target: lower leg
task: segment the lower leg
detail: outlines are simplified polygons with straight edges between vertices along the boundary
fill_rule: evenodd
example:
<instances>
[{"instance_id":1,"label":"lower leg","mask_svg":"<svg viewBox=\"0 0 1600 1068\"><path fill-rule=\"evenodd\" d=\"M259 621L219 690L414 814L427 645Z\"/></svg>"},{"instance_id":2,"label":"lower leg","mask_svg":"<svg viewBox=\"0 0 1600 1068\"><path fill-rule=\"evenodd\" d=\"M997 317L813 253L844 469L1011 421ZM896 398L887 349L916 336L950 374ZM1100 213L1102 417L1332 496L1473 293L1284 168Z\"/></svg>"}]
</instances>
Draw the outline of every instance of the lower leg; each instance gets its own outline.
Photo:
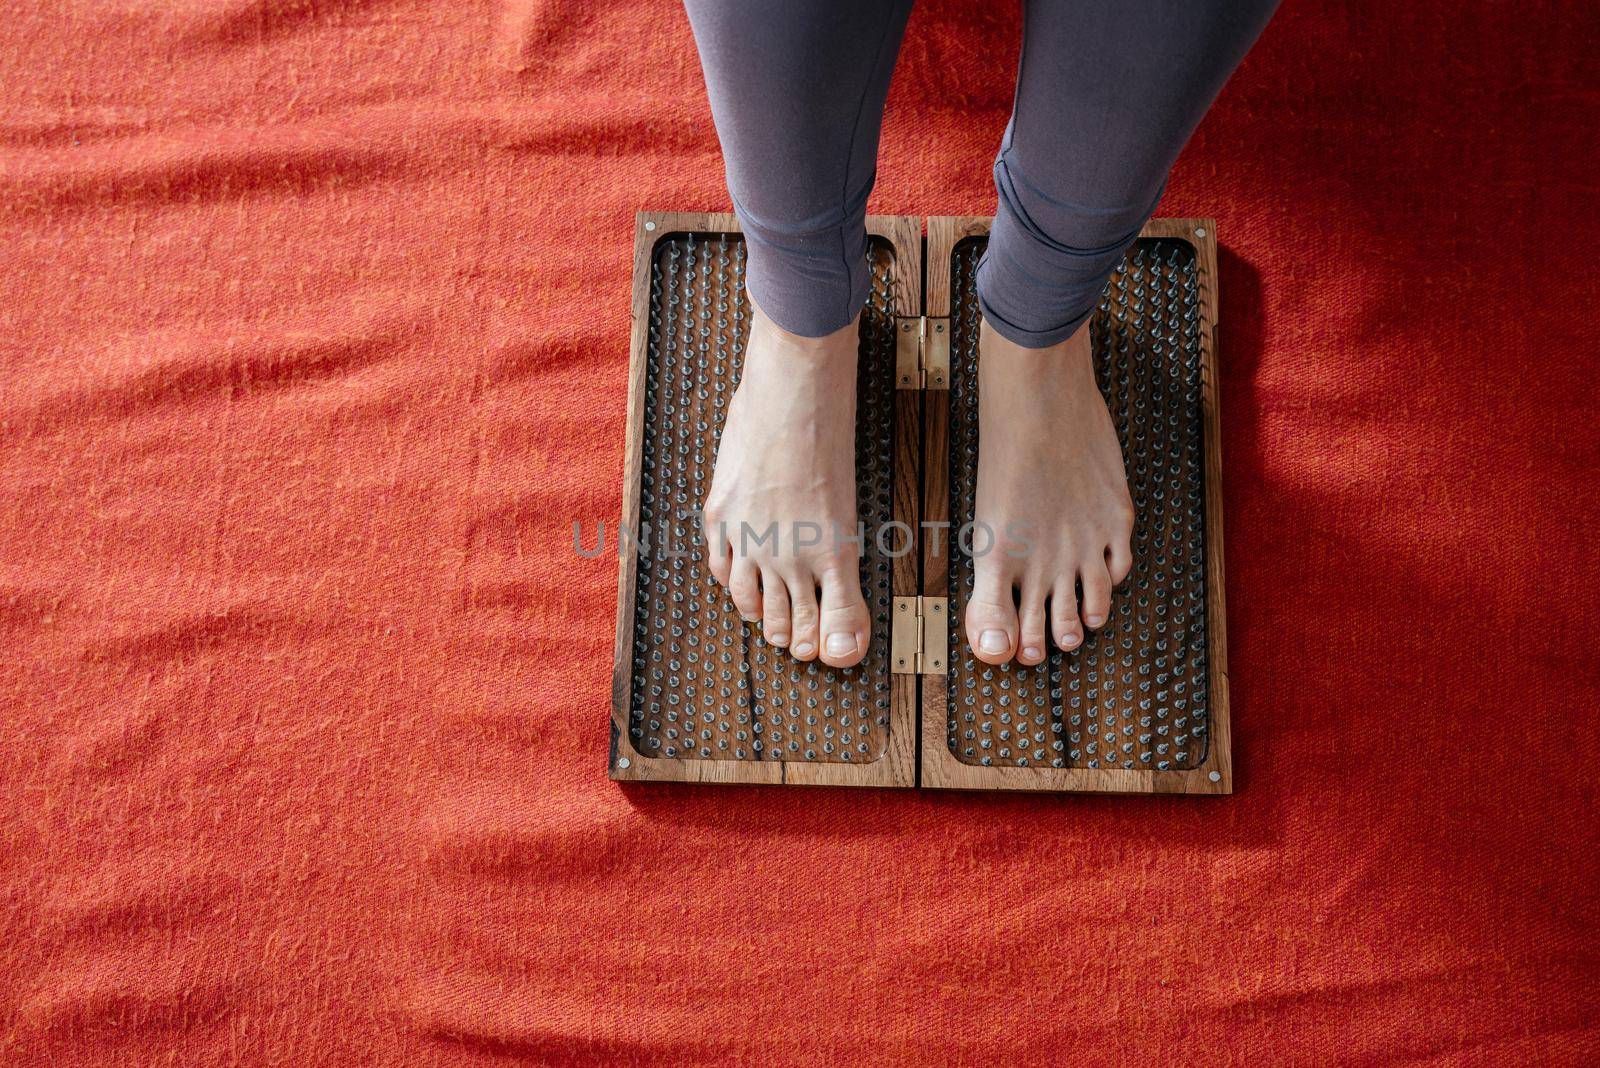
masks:
<instances>
[{"instance_id":1,"label":"lower leg","mask_svg":"<svg viewBox=\"0 0 1600 1068\"><path fill-rule=\"evenodd\" d=\"M834 531L855 534L855 403L858 318L868 289L864 208L874 178L880 119L910 0L816 0L771 6L736 0L687 0L725 160L729 189L746 238L748 290L755 312L740 379L719 444L715 470L705 507L709 566L748 621L761 620L766 640L802 658L846 667L863 659L870 639L870 618L860 587L859 543L835 538ZM799 545L800 528L825 532L817 544ZM777 544L753 540L775 524Z\"/></svg>"},{"instance_id":2,"label":"lower leg","mask_svg":"<svg viewBox=\"0 0 1600 1068\"><path fill-rule=\"evenodd\" d=\"M976 655L989 662L1042 660L1046 631L1061 649L1072 649L1109 618L1112 588L1130 573L1133 516L1119 444L1093 375L1088 321L1110 275L1156 205L1171 164L1221 87L1270 16L1276 0L1028 0L1016 105L995 169L999 206L977 283L985 323L980 338L978 520L997 532L1017 524L1033 530L1025 556L991 552L975 561L975 585L965 618Z\"/></svg>"},{"instance_id":3,"label":"lower leg","mask_svg":"<svg viewBox=\"0 0 1600 1068\"><path fill-rule=\"evenodd\" d=\"M874 180L881 117L911 0L808 0L804 3L760 4L739 0L685 0L724 157L728 189L747 241L749 294L778 327L800 336L820 337L840 329L860 312L867 292L865 205Z\"/></svg>"},{"instance_id":4,"label":"lower leg","mask_svg":"<svg viewBox=\"0 0 1600 1068\"><path fill-rule=\"evenodd\" d=\"M1063 343L1088 318L1114 268L1156 206L1170 168L1213 100L1273 13L1275 0L1026 0L1024 40L1014 110L994 166L998 201L990 243L979 273L978 288L984 314L1001 334L1028 348Z\"/></svg>"}]
</instances>

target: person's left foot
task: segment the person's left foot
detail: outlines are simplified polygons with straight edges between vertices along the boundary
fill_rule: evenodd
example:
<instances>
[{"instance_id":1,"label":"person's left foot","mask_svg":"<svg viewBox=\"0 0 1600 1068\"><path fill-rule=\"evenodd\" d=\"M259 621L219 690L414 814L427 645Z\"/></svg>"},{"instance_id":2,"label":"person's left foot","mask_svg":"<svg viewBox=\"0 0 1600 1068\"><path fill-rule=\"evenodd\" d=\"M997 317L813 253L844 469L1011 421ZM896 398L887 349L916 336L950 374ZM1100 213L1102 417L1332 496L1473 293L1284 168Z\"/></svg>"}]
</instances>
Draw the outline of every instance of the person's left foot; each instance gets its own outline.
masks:
<instances>
[{"instance_id":1,"label":"person's left foot","mask_svg":"<svg viewBox=\"0 0 1600 1068\"><path fill-rule=\"evenodd\" d=\"M1111 590L1132 570L1131 541L1134 513L1116 431L1094 376L1088 323L1064 343L1041 349L1026 349L997 334L985 320L980 331L979 388L979 456L975 526L972 536L975 582L964 616L968 640L979 660L997 665L1013 659L1034 665L1046 658L1046 620L1057 647L1069 651L1082 643L1084 630L1103 626L1110 614ZM986 529L994 534L985 552ZM1074 587L1082 589L1081 612Z\"/></svg>"}]
</instances>

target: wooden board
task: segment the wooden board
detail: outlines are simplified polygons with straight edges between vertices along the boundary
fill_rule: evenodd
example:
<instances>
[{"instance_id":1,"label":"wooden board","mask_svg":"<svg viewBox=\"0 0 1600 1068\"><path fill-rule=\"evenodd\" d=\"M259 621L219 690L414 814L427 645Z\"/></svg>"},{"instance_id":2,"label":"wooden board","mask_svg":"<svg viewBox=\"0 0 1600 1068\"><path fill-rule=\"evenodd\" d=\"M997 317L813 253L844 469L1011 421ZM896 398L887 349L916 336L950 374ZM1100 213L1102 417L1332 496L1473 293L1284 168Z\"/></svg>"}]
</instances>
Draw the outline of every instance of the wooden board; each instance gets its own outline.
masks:
<instances>
[{"instance_id":1,"label":"wooden board","mask_svg":"<svg viewBox=\"0 0 1600 1068\"><path fill-rule=\"evenodd\" d=\"M1202 219L1160 219L1147 224L1140 238L1174 255L1180 242L1193 291L1183 310L1197 354L1199 396L1197 457L1203 461L1204 634L1189 641L1204 648L1208 740L1203 760L1191 755L1177 768L1095 766L1080 752L1022 766L985 766L952 750L951 685L960 658L960 619L949 618L951 644L948 668L936 674L890 673L886 736L870 758L851 763L816 752L779 760L738 749L738 759L725 755L731 735L710 736L669 757L639 748L635 636L640 609L638 555L619 552L619 606L613 681L611 776L619 780L928 787L966 789L1221 794L1231 791L1217 392L1215 223ZM916 533L916 550L888 563L886 584L894 598L950 598L952 577L952 515L952 393L962 396L962 381L937 381L955 388L919 388L915 350L901 346L892 397L892 519ZM969 358L975 354L971 282L974 248L987 237L988 219L940 217L922 221L909 217L871 217L876 287L863 321L863 353L891 329L902 342L937 323L952 348L966 329ZM626 529L638 531L647 478L646 443L656 425L647 419L664 364L652 361L652 345L672 344L651 328L652 300L661 303L659 251L666 240L700 239L700 259L689 259L688 271L725 270L729 262L742 259L738 221L732 214L642 213L636 219L628 428L622 520ZM743 290L726 284L702 313L723 334L738 330ZM758 696L747 661L764 658L757 632L739 632L735 646L745 677L734 682L741 708ZM730 624L715 597L697 587L693 624L712 633ZM1054 729L1063 730L1073 712L1053 675ZM722 350L738 350L724 336L714 370L730 391L737 375ZM700 355L684 350L670 367L705 374ZM695 480L710 479L703 446L692 465ZM690 398L696 423L713 421L713 410ZM1106 299L1129 299L1117 286L1132 284L1120 273ZM965 414L957 422L970 447L974 424ZM887 649L890 637L875 626L874 642ZM966 305L954 308L951 297L963 285ZM1115 412L1118 386L1104 379ZM769 674L779 661L766 657Z\"/></svg>"},{"instance_id":2,"label":"wooden board","mask_svg":"<svg viewBox=\"0 0 1600 1068\"><path fill-rule=\"evenodd\" d=\"M1217 307L1216 226L1210 219L1156 219L1147 223L1140 238L1184 242L1193 249L1192 268L1198 276L1199 414L1203 460L1205 657L1209 739L1203 761L1178 769L1071 766L985 766L957 758L951 747L950 677L924 678L921 723L921 785L935 788L1150 793L1227 794L1232 790L1226 641L1216 337ZM966 240L987 238L988 219L966 217L929 218L926 254L927 315L942 317L971 313L952 306L957 251ZM926 422L924 486L925 517L929 521L950 522L949 456L951 421L949 397L930 397ZM925 594L949 595L949 558L933 558L924 551ZM953 636L960 634L960 622L952 619ZM1056 711L1064 719L1072 710L1062 707ZM952 650L950 671L955 672L957 658Z\"/></svg>"},{"instance_id":3,"label":"wooden board","mask_svg":"<svg viewBox=\"0 0 1600 1068\"><path fill-rule=\"evenodd\" d=\"M875 737L871 758L846 763L842 746L830 756L817 747L780 760L750 749L737 716L754 717L759 687L752 684L751 661L762 655L758 634L749 630L738 639L739 678L723 689L745 703L736 709L725 702L714 709L722 735L661 756L660 737L644 731L633 704L640 665L635 657L641 565L638 553L619 551L618 617L613 676L610 774L618 780L880 786L912 786L916 775L916 676L889 674L884 653L884 678L889 690L886 737ZM647 497L647 410L664 364L652 358L652 345L664 343L651 329L653 300L660 304L657 253L664 240L705 234L699 271L742 258L738 218L730 214L640 213L635 225L628 421L622 523L628 531L640 531L642 501ZM868 217L874 257L887 257L886 285L863 318L863 330L893 331L897 317L917 315L921 304L921 221L910 217ZM892 515L915 530L919 522L915 467L903 463L920 445L920 402L915 394L893 389L891 378L884 379L892 395ZM807 675L821 714L837 713L846 688L835 669L818 664ZM717 332L741 331L743 287L725 286L716 296ZM916 570L896 559L890 566L893 595L916 592ZM726 604L694 604L692 611L717 618L728 628ZM696 441L696 479L710 479L703 441ZM656 745L658 751L646 753L634 742L642 731ZM655 684L666 692L640 698L644 702L675 697L672 685ZM645 632L656 642L665 621L646 621ZM695 650L680 643L669 654L692 660ZM875 626L874 643L887 651L889 636ZM681 569L657 581L684 581ZM684 477L679 466L673 466L673 478ZM695 412L697 425L709 412Z\"/></svg>"}]
</instances>

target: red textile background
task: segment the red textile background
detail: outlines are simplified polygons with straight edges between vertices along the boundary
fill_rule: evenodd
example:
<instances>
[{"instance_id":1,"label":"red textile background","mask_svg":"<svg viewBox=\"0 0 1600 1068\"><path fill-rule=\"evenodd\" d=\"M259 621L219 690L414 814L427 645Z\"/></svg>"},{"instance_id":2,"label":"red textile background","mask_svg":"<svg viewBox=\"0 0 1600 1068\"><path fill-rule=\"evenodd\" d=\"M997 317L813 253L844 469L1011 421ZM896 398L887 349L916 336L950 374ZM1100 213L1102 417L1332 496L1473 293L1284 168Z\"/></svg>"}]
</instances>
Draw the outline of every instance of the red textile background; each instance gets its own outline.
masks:
<instances>
[{"instance_id":1,"label":"red textile background","mask_svg":"<svg viewBox=\"0 0 1600 1068\"><path fill-rule=\"evenodd\" d=\"M1219 218L1229 618L1239 792L1225 801L614 786L604 776L616 562L573 557L570 524L619 514L632 212L725 207L720 161L686 22L678 6L543 0L21 0L0 28L0 703L0 1060L7 1064L942 1063L1595 1063L1600 1056L1597 667L1596 257L1583 225L1595 206L1596 22L1588 4L1288 3L1181 159L1160 214ZM946 215L992 210L989 164L1006 116L1016 54L1016 11L947 0L919 5L896 77L873 211Z\"/></svg>"}]
</instances>

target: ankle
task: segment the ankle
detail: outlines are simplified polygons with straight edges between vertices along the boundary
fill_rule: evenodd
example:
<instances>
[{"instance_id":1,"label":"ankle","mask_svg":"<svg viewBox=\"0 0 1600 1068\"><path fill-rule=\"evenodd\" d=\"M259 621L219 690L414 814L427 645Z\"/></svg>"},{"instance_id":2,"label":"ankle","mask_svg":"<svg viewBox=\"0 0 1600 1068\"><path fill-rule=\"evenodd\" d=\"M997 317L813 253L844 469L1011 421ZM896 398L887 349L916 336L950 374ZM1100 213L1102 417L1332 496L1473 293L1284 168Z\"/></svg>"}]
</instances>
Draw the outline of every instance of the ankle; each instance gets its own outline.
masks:
<instances>
[{"instance_id":1,"label":"ankle","mask_svg":"<svg viewBox=\"0 0 1600 1068\"><path fill-rule=\"evenodd\" d=\"M856 343L826 345L814 344L820 339L802 339L809 344L794 345L774 335L752 331L751 342L746 349L741 383L754 379L793 398L814 395L824 396L853 392L856 373Z\"/></svg>"},{"instance_id":2,"label":"ankle","mask_svg":"<svg viewBox=\"0 0 1600 1068\"><path fill-rule=\"evenodd\" d=\"M792 366L813 367L820 369L847 361L853 365L858 349L859 315L842 328L829 334L816 337L793 333L778 325L763 311L751 296L749 301L753 316L751 342L761 339L762 344L752 344L749 350Z\"/></svg>"},{"instance_id":3,"label":"ankle","mask_svg":"<svg viewBox=\"0 0 1600 1068\"><path fill-rule=\"evenodd\" d=\"M985 320L981 324L980 345L982 356L979 365L981 377L1002 380L1022 380L1037 388L1049 382L1070 383L1093 380L1093 360L1087 324L1066 341L1042 348L1028 348L1011 341L997 331Z\"/></svg>"}]
</instances>

